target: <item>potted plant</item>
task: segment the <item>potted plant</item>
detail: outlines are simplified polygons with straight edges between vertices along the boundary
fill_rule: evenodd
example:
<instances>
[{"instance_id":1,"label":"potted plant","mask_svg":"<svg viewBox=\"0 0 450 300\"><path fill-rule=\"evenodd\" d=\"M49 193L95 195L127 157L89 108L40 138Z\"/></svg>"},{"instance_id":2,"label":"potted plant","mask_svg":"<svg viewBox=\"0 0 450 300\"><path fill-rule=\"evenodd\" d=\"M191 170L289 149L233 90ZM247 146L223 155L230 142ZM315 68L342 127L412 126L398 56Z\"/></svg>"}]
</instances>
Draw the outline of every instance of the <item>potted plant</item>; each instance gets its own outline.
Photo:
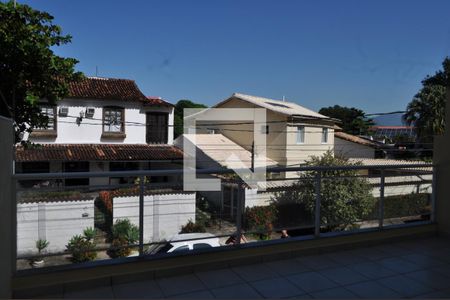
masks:
<instances>
[{"instance_id":1,"label":"potted plant","mask_svg":"<svg viewBox=\"0 0 450 300\"><path fill-rule=\"evenodd\" d=\"M35 244L38 251L38 258L33 259L32 261L32 265L33 267L37 267L41 266L44 262L44 260L41 256L45 249L48 247L49 243L47 240L43 239L38 239Z\"/></svg>"}]
</instances>

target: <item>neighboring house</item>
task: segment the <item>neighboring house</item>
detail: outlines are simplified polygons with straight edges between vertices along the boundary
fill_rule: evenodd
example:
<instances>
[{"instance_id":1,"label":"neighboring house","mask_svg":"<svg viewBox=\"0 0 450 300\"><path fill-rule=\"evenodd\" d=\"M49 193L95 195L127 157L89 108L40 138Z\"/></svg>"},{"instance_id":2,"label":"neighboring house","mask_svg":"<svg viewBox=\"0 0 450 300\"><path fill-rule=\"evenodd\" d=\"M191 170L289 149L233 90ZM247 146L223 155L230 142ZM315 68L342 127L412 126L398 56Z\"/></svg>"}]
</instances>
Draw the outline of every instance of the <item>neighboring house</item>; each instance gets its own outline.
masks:
<instances>
[{"instance_id":1,"label":"neighboring house","mask_svg":"<svg viewBox=\"0 0 450 300\"><path fill-rule=\"evenodd\" d=\"M41 146L26 148L18 146L16 152L16 171L26 173L52 172L109 171L172 168L180 165L183 156L181 151L173 146L173 130L174 106L158 97L145 97L133 80L93 77L89 77L77 82L69 84L69 97L58 101L56 106L51 106L43 100L39 104L43 112L49 119L47 128L35 128L31 134L23 137ZM62 185L79 185L108 184L110 180L114 183L127 180L123 178L119 180L101 178L89 179L66 179ZM167 178L155 178L156 181L167 181Z\"/></svg>"},{"instance_id":2,"label":"neighboring house","mask_svg":"<svg viewBox=\"0 0 450 300\"><path fill-rule=\"evenodd\" d=\"M44 100L39 103L43 114L48 117L48 126L44 128L35 128L31 134L23 136L34 144L27 147L17 146L15 155L16 173L83 172L94 172L173 169L182 167L183 152L173 145L173 130L174 106L158 97L145 97L133 80L89 77L79 82L69 84L69 96L57 102L56 106L51 106ZM121 217L127 217L137 225L139 211L136 193L128 198L111 197L111 211L104 212L97 205L97 200L104 190L112 192L126 188L135 188L137 183L136 177L113 177L70 178L51 180L25 180L19 182L17 199L18 205L18 253L32 252L37 239L47 239L50 243L49 252L64 250L71 236L81 234L86 227L94 227L94 221L103 220ZM160 196L145 197L146 215L150 206L154 210L146 220L146 238L177 234L184 223L191 219L195 221L195 193L191 193L179 201L175 201L178 196L167 196L179 193L180 176L146 176L146 182L162 186L167 182L171 183ZM153 187L152 192L159 194L158 187ZM129 207L124 207L123 203L129 200ZM148 224L154 224L151 233ZM158 206L154 205L161 202L165 202Z\"/></svg>"},{"instance_id":3,"label":"neighboring house","mask_svg":"<svg viewBox=\"0 0 450 300\"><path fill-rule=\"evenodd\" d=\"M342 132L334 131L334 154L346 158L375 158L382 157L382 152L381 152L379 143L362 138L357 136Z\"/></svg>"},{"instance_id":4,"label":"neighboring house","mask_svg":"<svg viewBox=\"0 0 450 300\"><path fill-rule=\"evenodd\" d=\"M385 196L406 195L416 193L427 194L431 195L433 175L432 167L427 167L406 168L397 168L393 167L384 171L385 177ZM390 166L407 165L416 164L414 165L426 164L426 162L420 161L397 160L393 159L380 159L358 158L352 158L348 160L352 163L358 163L364 166ZM359 172L362 175L367 175L370 183L377 187L380 187L380 170L372 169L370 170L363 170ZM377 188L373 190L373 194L375 197L379 197L380 190Z\"/></svg>"},{"instance_id":5,"label":"neighboring house","mask_svg":"<svg viewBox=\"0 0 450 300\"><path fill-rule=\"evenodd\" d=\"M266 157L276 162L280 166L293 166L302 164L312 155L321 155L327 151L333 149L334 141L334 128L336 120L325 116L292 102L283 101L236 93L227 99L213 106L215 108L262 108L267 110L266 119L266 124L260 125L260 131L267 135L266 144ZM249 151L252 151L252 146L254 125L249 118L249 123L245 124L233 125L233 122L223 122L201 127L201 122L197 127L198 132L211 132L220 133L238 145Z\"/></svg>"},{"instance_id":6,"label":"neighboring house","mask_svg":"<svg viewBox=\"0 0 450 300\"><path fill-rule=\"evenodd\" d=\"M414 127L412 126L373 126L369 128L370 138L383 143L389 143L394 142L398 140L404 141L406 140L414 142L417 138Z\"/></svg>"}]
</instances>

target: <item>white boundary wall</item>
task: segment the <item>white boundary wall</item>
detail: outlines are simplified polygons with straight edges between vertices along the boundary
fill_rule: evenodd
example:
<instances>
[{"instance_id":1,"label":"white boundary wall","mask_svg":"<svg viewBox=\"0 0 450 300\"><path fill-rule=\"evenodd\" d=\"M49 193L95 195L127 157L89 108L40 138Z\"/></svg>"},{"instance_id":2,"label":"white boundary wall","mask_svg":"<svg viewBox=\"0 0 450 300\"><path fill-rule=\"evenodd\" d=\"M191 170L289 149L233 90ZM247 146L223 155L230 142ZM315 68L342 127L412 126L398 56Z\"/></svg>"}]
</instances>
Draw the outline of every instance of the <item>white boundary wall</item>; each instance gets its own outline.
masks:
<instances>
[{"instance_id":1,"label":"white boundary wall","mask_svg":"<svg viewBox=\"0 0 450 300\"><path fill-rule=\"evenodd\" d=\"M144 196L144 243L166 239L178 233L183 225L185 225L190 219L195 223L196 200L196 193L181 193L179 194L170 194L148 195ZM134 225L139 226L139 196L126 196L122 197L117 197L113 198L113 222L119 219L123 219L128 218Z\"/></svg>"},{"instance_id":2,"label":"white boundary wall","mask_svg":"<svg viewBox=\"0 0 450 300\"><path fill-rule=\"evenodd\" d=\"M18 254L25 254L38 253L35 244L38 239L45 239L49 242L48 253L55 252L64 251L70 238L78 234L82 234L84 229L88 227L94 227L94 198L89 200L52 202L22 203L17 204L17 243Z\"/></svg>"}]
</instances>

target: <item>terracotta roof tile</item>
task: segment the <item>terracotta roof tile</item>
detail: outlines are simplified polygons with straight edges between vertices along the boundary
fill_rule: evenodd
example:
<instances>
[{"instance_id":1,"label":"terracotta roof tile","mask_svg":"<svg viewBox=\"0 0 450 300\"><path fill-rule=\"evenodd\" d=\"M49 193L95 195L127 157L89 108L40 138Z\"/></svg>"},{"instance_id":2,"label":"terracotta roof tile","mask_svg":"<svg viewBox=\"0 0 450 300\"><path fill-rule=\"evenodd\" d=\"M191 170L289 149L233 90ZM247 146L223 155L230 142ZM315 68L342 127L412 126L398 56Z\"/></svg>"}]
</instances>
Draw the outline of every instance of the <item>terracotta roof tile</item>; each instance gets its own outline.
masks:
<instances>
[{"instance_id":1,"label":"terracotta roof tile","mask_svg":"<svg viewBox=\"0 0 450 300\"><path fill-rule=\"evenodd\" d=\"M183 152L179 149L170 145L152 145L130 144L45 144L33 149L25 149L21 146L16 147L16 162L39 161L113 161L142 160L179 160L183 159Z\"/></svg>"},{"instance_id":2,"label":"terracotta roof tile","mask_svg":"<svg viewBox=\"0 0 450 300\"><path fill-rule=\"evenodd\" d=\"M171 104L159 98L157 102L154 96L150 99L145 96L133 80L125 79L91 77L87 77L79 81L69 83L69 98L86 99L118 100L127 101L139 101L151 105L171 105Z\"/></svg>"},{"instance_id":3,"label":"terracotta roof tile","mask_svg":"<svg viewBox=\"0 0 450 300\"><path fill-rule=\"evenodd\" d=\"M174 105L173 104L168 102L160 97L154 96L146 96L147 100L146 104L148 104L158 106L167 106L174 107Z\"/></svg>"}]
</instances>

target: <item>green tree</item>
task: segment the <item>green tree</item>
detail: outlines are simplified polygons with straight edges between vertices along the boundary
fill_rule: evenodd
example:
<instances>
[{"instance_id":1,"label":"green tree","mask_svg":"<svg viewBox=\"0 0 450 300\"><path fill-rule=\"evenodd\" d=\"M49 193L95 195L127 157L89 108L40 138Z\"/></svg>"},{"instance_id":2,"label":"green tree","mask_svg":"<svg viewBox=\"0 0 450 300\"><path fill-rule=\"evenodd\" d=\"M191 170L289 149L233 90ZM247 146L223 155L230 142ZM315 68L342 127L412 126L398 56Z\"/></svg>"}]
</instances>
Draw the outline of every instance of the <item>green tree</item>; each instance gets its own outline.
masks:
<instances>
[{"instance_id":1,"label":"green tree","mask_svg":"<svg viewBox=\"0 0 450 300\"><path fill-rule=\"evenodd\" d=\"M372 211L375 201L372 195L372 187L365 178L357 177L359 171L355 170L325 170L320 172L322 178L320 187L321 205L321 225L333 230L344 230L359 221L362 220ZM277 194L273 201L281 210L283 205L288 205L297 204L300 209L304 210L302 218L309 220L314 216L316 193L316 176L319 171L309 171L301 174L299 180L293 185L292 189ZM306 162L306 166L334 167L332 166L352 166L360 164L350 162L344 158L334 157L332 152L330 150L321 157L313 156Z\"/></svg>"},{"instance_id":2,"label":"green tree","mask_svg":"<svg viewBox=\"0 0 450 300\"><path fill-rule=\"evenodd\" d=\"M202 104L193 102L189 100L180 100L176 103L174 111L174 134L175 138L183 134L183 125L184 109L187 108L207 108L207 106Z\"/></svg>"},{"instance_id":3,"label":"green tree","mask_svg":"<svg viewBox=\"0 0 450 300\"><path fill-rule=\"evenodd\" d=\"M68 94L68 82L81 78L82 74L74 70L75 66L78 61L72 58L65 58L54 54L53 47L69 43L71 39L71 35L63 35L60 27L53 24L53 18L50 14L36 10L26 5L19 4L15 6L11 1L6 3L0 2L0 115L13 118L15 122L16 141L20 141L20 133L27 131L31 132L33 127L46 127L49 119L41 114L36 102L40 99L47 99L51 105Z\"/></svg>"},{"instance_id":4,"label":"green tree","mask_svg":"<svg viewBox=\"0 0 450 300\"><path fill-rule=\"evenodd\" d=\"M352 108L336 105L334 106L327 107L319 109L319 113L329 117L338 119L342 121L341 125L344 132L351 134L358 135L363 134L367 134L370 126L374 125L373 120L366 117L364 111L353 107Z\"/></svg>"},{"instance_id":5,"label":"green tree","mask_svg":"<svg viewBox=\"0 0 450 300\"><path fill-rule=\"evenodd\" d=\"M422 82L422 89L413 97L412 101L408 104L406 112L403 116L404 121L408 124L414 126L421 143L429 143L433 141L433 136L443 134L445 127L445 116L446 90L449 85L450 79L450 58L446 57L443 62L443 70L439 70L432 76L427 76Z\"/></svg>"}]
</instances>

